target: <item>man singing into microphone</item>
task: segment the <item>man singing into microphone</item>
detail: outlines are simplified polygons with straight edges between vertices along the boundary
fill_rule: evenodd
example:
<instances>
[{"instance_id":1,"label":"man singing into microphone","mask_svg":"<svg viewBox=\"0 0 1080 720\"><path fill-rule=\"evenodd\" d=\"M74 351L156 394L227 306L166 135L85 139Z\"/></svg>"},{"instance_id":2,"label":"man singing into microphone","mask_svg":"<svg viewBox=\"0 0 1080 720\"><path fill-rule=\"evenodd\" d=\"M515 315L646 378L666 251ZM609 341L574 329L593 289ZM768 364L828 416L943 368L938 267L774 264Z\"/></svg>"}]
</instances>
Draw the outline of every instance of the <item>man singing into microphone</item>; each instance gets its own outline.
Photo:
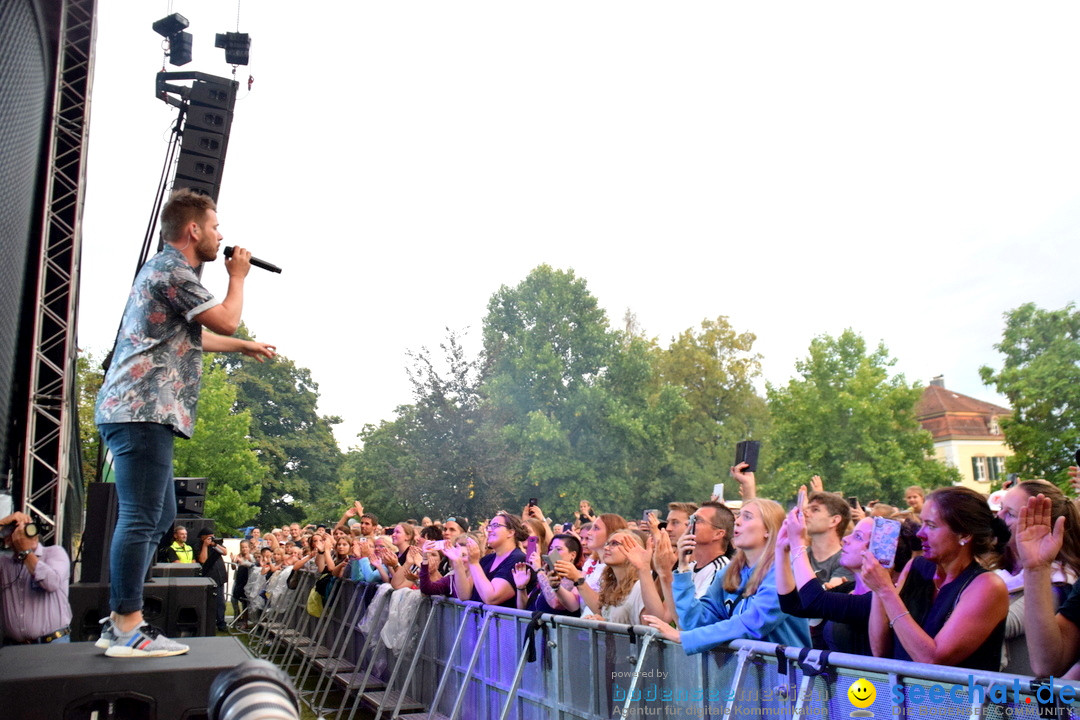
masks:
<instances>
[{"instance_id":1,"label":"man singing into microphone","mask_svg":"<svg viewBox=\"0 0 1080 720\"><path fill-rule=\"evenodd\" d=\"M215 204L210 197L183 188L173 193L161 212L161 233L166 247L142 266L132 287L118 334L113 359L98 397L95 421L112 455L120 512L111 546L111 611L97 643L110 657L159 657L183 654L190 648L165 637L160 631L143 623L143 581L156 552L158 541L171 526L177 511L173 483L173 444L175 436L192 437L200 384L202 352L239 352L261 361L275 356L275 346L231 337L241 321L244 281L250 269L250 252L238 247L224 264L230 280L224 301L216 299L203 287L194 271L201 263L215 261L221 242Z\"/></svg>"}]
</instances>

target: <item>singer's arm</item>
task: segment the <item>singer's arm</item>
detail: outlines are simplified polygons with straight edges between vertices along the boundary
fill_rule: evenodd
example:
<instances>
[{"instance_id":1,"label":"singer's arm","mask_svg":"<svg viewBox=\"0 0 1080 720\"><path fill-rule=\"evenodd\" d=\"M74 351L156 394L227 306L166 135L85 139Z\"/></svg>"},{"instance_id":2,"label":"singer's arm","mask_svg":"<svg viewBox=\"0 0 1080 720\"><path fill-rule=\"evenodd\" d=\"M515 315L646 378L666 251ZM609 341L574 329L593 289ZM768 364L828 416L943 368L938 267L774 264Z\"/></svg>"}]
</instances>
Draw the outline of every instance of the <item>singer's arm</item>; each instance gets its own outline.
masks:
<instances>
[{"instance_id":1,"label":"singer's arm","mask_svg":"<svg viewBox=\"0 0 1080 720\"><path fill-rule=\"evenodd\" d=\"M202 348L204 352L240 352L261 362L266 358L273 358L276 354L276 346L268 344L231 337L216 334L204 328L202 332Z\"/></svg>"},{"instance_id":2,"label":"singer's arm","mask_svg":"<svg viewBox=\"0 0 1080 720\"><path fill-rule=\"evenodd\" d=\"M244 281L250 269L250 252L240 247L235 247L232 258L226 258L224 262L229 276L228 290L224 299L220 304L213 306L193 318L204 327L224 336L231 336L236 332L240 325L243 303Z\"/></svg>"}]
</instances>

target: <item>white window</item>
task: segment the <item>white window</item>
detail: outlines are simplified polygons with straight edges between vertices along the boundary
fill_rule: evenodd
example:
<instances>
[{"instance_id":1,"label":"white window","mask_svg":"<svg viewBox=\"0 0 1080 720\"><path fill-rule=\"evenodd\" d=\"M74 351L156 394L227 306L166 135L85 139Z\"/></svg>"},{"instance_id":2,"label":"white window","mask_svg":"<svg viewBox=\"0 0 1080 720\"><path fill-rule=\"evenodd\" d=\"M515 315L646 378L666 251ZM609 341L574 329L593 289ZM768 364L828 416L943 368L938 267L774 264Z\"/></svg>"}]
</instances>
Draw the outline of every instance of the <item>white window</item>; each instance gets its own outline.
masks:
<instances>
[{"instance_id":1,"label":"white window","mask_svg":"<svg viewBox=\"0 0 1080 720\"><path fill-rule=\"evenodd\" d=\"M1005 473L1005 458L1002 456L997 456L989 458L989 480L994 481L999 480Z\"/></svg>"},{"instance_id":2,"label":"white window","mask_svg":"<svg viewBox=\"0 0 1080 720\"><path fill-rule=\"evenodd\" d=\"M973 479L977 482L987 482L987 457L972 457L972 465Z\"/></svg>"}]
</instances>

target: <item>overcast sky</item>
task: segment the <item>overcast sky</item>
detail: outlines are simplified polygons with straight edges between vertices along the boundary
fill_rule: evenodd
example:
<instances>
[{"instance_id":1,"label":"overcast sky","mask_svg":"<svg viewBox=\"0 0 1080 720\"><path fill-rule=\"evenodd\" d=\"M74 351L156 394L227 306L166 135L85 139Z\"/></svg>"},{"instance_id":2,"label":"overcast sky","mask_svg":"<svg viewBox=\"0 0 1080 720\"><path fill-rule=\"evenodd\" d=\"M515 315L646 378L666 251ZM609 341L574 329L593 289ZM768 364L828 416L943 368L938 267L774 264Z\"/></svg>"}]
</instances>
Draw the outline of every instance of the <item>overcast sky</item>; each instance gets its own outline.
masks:
<instances>
[{"instance_id":1,"label":"overcast sky","mask_svg":"<svg viewBox=\"0 0 1080 720\"><path fill-rule=\"evenodd\" d=\"M311 371L321 390L320 412L342 416L338 443L351 447L364 424L392 418L394 406L410 401L406 352L439 345L447 329L468 330L475 350L489 297L503 284L516 285L539 263L575 270L618 325L628 308L661 344L704 319L726 314L737 329L756 333L766 380L785 384L814 336L854 328L872 344L883 339L909 382L944 374L948 388L1004 404L977 376L980 364L1001 365L996 350L1006 311L1028 301L1056 309L1076 299L1080 212L1080 3L960 3L484 2L297 2L244 0L238 28L252 35L251 65L244 68L218 205L225 239L285 268L281 276L251 270L243 317L256 335ZM190 19L196 60L182 69L230 75L213 34L237 29L237 3L228 0L99 0L78 343L90 351L111 347L148 221L175 111L153 97L162 51L150 23L175 10ZM218 262L203 273L208 288L223 295L227 276Z\"/></svg>"}]
</instances>

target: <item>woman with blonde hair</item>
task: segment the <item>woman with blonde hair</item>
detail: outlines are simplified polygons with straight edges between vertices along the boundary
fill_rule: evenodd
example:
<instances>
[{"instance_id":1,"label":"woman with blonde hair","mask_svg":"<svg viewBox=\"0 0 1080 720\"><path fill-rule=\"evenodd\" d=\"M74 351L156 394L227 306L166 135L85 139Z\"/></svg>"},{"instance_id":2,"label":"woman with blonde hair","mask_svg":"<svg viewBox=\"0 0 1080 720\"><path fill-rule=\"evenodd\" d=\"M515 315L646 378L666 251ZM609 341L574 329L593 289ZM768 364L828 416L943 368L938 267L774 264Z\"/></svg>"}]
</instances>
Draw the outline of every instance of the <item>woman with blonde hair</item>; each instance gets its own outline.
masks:
<instances>
[{"instance_id":1,"label":"woman with blonde hair","mask_svg":"<svg viewBox=\"0 0 1080 720\"><path fill-rule=\"evenodd\" d=\"M646 611L662 614L666 612L652 575L652 550L648 548L642 534L630 529L623 529L610 534L601 552L605 566L600 578L599 589L594 595L586 585L580 585L583 599L589 594L588 604L592 608L597 608L597 613L585 617L614 623L631 624L640 624ZM584 577L570 563L563 561L556 564L558 573L566 578L574 574L579 578Z\"/></svg>"},{"instance_id":2,"label":"woman with blonde hair","mask_svg":"<svg viewBox=\"0 0 1080 720\"><path fill-rule=\"evenodd\" d=\"M669 639L682 643L687 654L705 651L735 639L754 639L790 646L811 647L808 621L784 614L779 605L774 566L774 548L786 513L778 503L761 497L745 501L736 518L732 541L737 550L731 562L719 572L706 593L699 599L695 599L692 572L678 572L673 575L672 587L681 631L672 628L660 618L647 615L643 619Z\"/></svg>"}]
</instances>

